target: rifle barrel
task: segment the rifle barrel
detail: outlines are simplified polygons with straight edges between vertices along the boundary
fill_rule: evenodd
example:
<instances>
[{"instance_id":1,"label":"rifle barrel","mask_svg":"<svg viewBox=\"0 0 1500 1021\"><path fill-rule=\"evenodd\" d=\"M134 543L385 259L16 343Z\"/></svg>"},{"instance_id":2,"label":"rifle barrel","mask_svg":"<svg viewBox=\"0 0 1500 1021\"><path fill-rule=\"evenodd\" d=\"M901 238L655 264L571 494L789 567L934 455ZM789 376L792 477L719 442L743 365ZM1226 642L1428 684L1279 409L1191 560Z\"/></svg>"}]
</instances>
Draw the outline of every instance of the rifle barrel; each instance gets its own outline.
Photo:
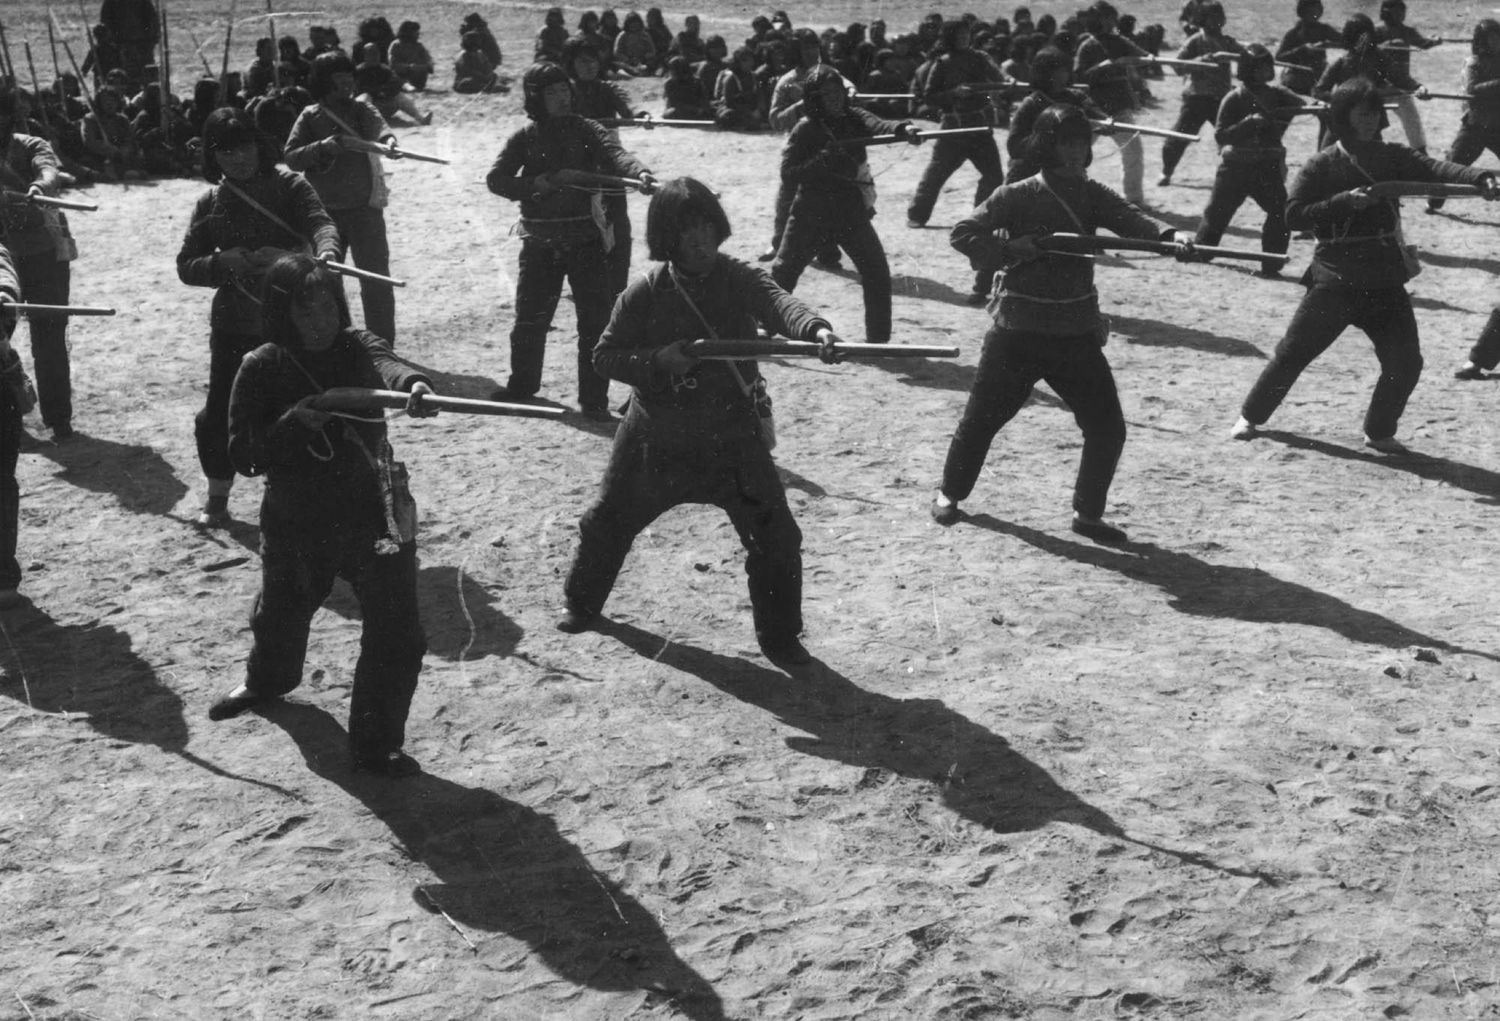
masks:
<instances>
[{"instance_id":1,"label":"rifle barrel","mask_svg":"<svg viewBox=\"0 0 1500 1021\"><path fill-rule=\"evenodd\" d=\"M1186 246L1179 243L1146 239L1106 237L1060 232L1038 238L1035 243L1042 249L1067 254L1097 251L1139 251L1172 256L1184 255L1190 251L1201 255L1259 261L1287 261L1287 254L1255 250L1248 250L1199 245Z\"/></svg>"},{"instance_id":2,"label":"rifle barrel","mask_svg":"<svg viewBox=\"0 0 1500 1021\"><path fill-rule=\"evenodd\" d=\"M111 316L117 314L114 308L90 306L52 305L21 302L0 302L0 309L6 309L31 316Z\"/></svg>"},{"instance_id":3,"label":"rifle barrel","mask_svg":"<svg viewBox=\"0 0 1500 1021\"><path fill-rule=\"evenodd\" d=\"M1110 120L1091 120L1089 121L1097 128L1108 131L1122 131L1156 137L1172 138L1187 142L1198 142L1198 136L1167 129Z\"/></svg>"},{"instance_id":4,"label":"rifle barrel","mask_svg":"<svg viewBox=\"0 0 1500 1021\"><path fill-rule=\"evenodd\" d=\"M765 339L745 339L696 340L684 346L684 353L705 360L742 360L763 357L818 357L822 349L820 344L775 338ZM861 358L924 357L953 358L958 356L958 348L950 346L840 343L835 345L835 350L844 356Z\"/></svg>"},{"instance_id":5,"label":"rifle barrel","mask_svg":"<svg viewBox=\"0 0 1500 1021\"><path fill-rule=\"evenodd\" d=\"M32 195L28 193L7 190L4 194L5 199L11 201L25 201L37 205L79 211L98 211L98 205L74 200L68 200L42 195Z\"/></svg>"},{"instance_id":6,"label":"rifle barrel","mask_svg":"<svg viewBox=\"0 0 1500 1021\"><path fill-rule=\"evenodd\" d=\"M595 122L607 127L640 127L651 128L659 126L674 127L713 128L718 127L714 120L649 118L594 118Z\"/></svg>"},{"instance_id":7,"label":"rifle barrel","mask_svg":"<svg viewBox=\"0 0 1500 1021\"><path fill-rule=\"evenodd\" d=\"M493 416L557 419L564 415L564 409L553 406L488 401L428 394L422 398L424 404L442 411ZM388 408L403 409L409 402L410 394L405 392L355 387L336 387L325 391L310 402L316 409L331 411L362 411Z\"/></svg>"},{"instance_id":8,"label":"rifle barrel","mask_svg":"<svg viewBox=\"0 0 1500 1021\"><path fill-rule=\"evenodd\" d=\"M348 276L363 280L386 284L392 287L406 287L406 281L382 275L329 259L321 259L320 262L330 270L340 275Z\"/></svg>"}]
</instances>

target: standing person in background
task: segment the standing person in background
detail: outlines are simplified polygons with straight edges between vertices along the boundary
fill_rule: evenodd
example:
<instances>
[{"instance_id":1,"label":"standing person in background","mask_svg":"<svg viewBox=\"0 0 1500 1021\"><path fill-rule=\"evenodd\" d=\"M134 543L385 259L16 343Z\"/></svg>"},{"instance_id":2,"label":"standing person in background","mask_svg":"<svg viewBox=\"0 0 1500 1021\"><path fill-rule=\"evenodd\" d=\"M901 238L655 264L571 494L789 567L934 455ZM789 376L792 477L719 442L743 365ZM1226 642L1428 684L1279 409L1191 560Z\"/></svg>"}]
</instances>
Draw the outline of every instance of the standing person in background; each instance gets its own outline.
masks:
<instances>
[{"instance_id":1,"label":"standing person in background","mask_svg":"<svg viewBox=\"0 0 1500 1021\"><path fill-rule=\"evenodd\" d=\"M1446 182L1479 185L1488 200L1500 196L1495 174L1433 159L1404 146L1382 141L1383 96L1369 80L1357 77L1338 86L1332 94L1328 121L1337 143L1320 150L1302 168L1292 186L1286 208L1289 227L1314 229L1318 238L1312 261L1303 279L1308 288L1274 354L1247 395L1231 434L1234 439L1250 440L1278 408L1303 371L1351 325L1364 330L1374 347L1381 369L1363 424L1365 445L1381 453L1402 454L1408 450L1395 434L1408 400L1418 382L1423 365L1417 323L1405 283L1412 275L1401 236L1399 199L1371 196L1367 186L1384 181Z\"/></svg>"},{"instance_id":2,"label":"standing person in background","mask_svg":"<svg viewBox=\"0 0 1500 1021\"><path fill-rule=\"evenodd\" d=\"M1334 91L1339 85L1356 78L1363 78L1370 82L1386 96L1402 93L1414 93L1418 99L1427 99L1427 90L1391 61L1377 43L1375 25L1366 15L1356 14L1347 20L1341 29L1341 40L1346 52L1328 66L1313 90L1313 97L1328 103ZM1319 147L1325 147L1335 140L1326 117L1320 130ZM1382 110L1381 129L1389 123Z\"/></svg>"},{"instance_id":3,"label":"standing person in background","mask_svg":"<svg viewBox=\"0 0 1500 1021\"><path fill-rule=\"evenodd\" d=\"M206 402L195 418L195 437L200 465L206 478L207 496L197 524L220 529L229 523L228 499L236 476L228 445L228 416L231 388L243 358L262 344L260 290L267 269L282 255L311 248L318 256L337 260L340 254L338 230L313 188L301 175L277 168L280 147L254 127L249 113L225 107L209 115L202 133L203 176L213 186L198 199L177 259L177 272L184 285L216 288L209 317L210 370Z\"/></svg>"},{"instance_id":4,"label":"standing person in background","mask_svg":"<svg viewBox=\"0 0 1500 1021\"><path fill-rule=\"evenodd\" d=\"M1396 74L1410 78L1410 55L1412 50L1425 50L1439 45L1442 39L1428 39L1415 29L1405 23L1407 8L1404 0L1382 0L1378 13L1382 24L1375 29L1375 40L1384 53L1387 62ZM1427 143L1420 113L1412 96L1399 95L1394 98L1396 117L1401 123L1408 145L1421 152L1426 152Z\"/></svg>"},{"instance_id":5,"label":"standing person in background","mask_svg":"<svg viewBox=\"0 0 1500 1021\"><path fill-rule=\"evenodd\" d=\"M1463 91L1471 97L1465 104L1459 130L1447 154L1448 161L1470 166L1487 149L1500 158L1500 21L1485 18L1476 25L1471 42L1471 53L1463 67ZM1432 198L1427 201L1428 212L1436 212L1443 207L1443 198Z\"/></svg>"},{"instance_id":6,"label":"standing person in background","mask_svg":"<svg viewBox=\"0 0 1500 1021\"><path fill-rule=\"evenodd\" d=\"M0 611L14 609L23 603L18 591L22 576L17 556L19 517L19 488L16 472L23 428L22 418L30 398L24 369L10 341L18 320L17 314L4 307L21 300L20 282L11 257L4 243L0 240Z\"/></svg>"},{"instance_id":7,"label":"standing person in background","mask_svg":"<svg viewBox=\"0 0 1500 1021\"><path fill-rule=\"evenodd\" d=\"M795 193L781 245L770 271L778 286L791 293L815 253L833 243L848 253L859 275L863 293L867 343L884 344L890 340L892 312L891 278L887 257L872 221L875 214L875 186L866 157L866 147L856 140L879 134L894 134L918 145L921 139L909 121L888 121L849 105L843 77L830 67L817 67L804 83L803 118L789 136L781 158L781 176Z\"/></svg>"},{"instance_id":8,"label":"standing person in background","mask_svg":"<svg viewBox=\"0 0 1500 1021\"><path fill-rule=\"evenodd\" d=\"M1323 0L1297 0L1295 10L1297 22L1283 37L1274 55L1275 60L1297 66L1282 69L1282 85L1294 92L1303 95L1310 95L1327 66L1327 48L1340 45L1341 38L1338 30L1322 21L1324 10Z\"/></svg>"},{"instance_id":9,"label":"standing person in background","mask_svg":"<svg viewBox=\"0 0 1500 1021\"><path fill-rule=\"evenodd\" d=\"M1020 182L1000 187L952 230L950 243L977 267L1005 266L991 305L994 323L986 337L968 400L947 452L941 484L930 509L935 522L948 527L961 519L960 502L971 494L995 436L1025 405L1038 381L1044 381L1067 404L1084 435L1083 447L1073 495L1072 531L1104 544L1125 543L1126 532L1103 520L1108 494L1125 441L1126 426L1113 375L1103 350L1109 322L1100 314L1092 260L1053 256L1035 244L1037 237L1056 232L1095 233L1100 227L1127 238L1184 240L1166 224L1150 218L1086 174L1092 158L1092 130L1084 111L1074 106L1057 105L1041 113L1032 136L1032 160L1042 171Z\"/></svg>"},{"instance_id":10,"label":"standing person in background","mask_svg":"<svg viewBox=\"0 0 1500 1021\"><path fill-rule=\"evenodd\" d=\"M510 372L507 384L494 394L494 399L529 399L540 391L546 340L566 278L572 293L577 325L578 405L585 415L598 421L613 421L608 404L608 381L593 368L593 348L609 317L611 300L607 257L616 240L601 195L555 181L557 171L569 170L636 178L649 189L655 185L650 171L609 136L603 127L574 113L572 83L559 65L538 63L523 74L524 110L532 122L509 137L486 178L490 192L520 204L522 238L510 350Z\"/></svg>"},{"instance_id":11,"label":"standing person in background","mask_svg":"<svg viewBox=\"0 0 1500 1021\"><path fill-rule=\"evenodd\" d=\"M563 65L572 80L575 114L593 120L634 119L635 115L623 90L613 83L603 80L599 54L585 39L576 36L565 45ZM603 196L604 213L613 230L613 241L606 258L610 305L628 283L632 252L633 236L626 191L616 189ZM607 132L612 141L619 145L618 129L608 128Z\"/></svg>"},{"instance_id":12,"label":"standing person in background","mask_svg":"<svg viewBox=\"0 0 1500 1021\"><path fill-rule=\"evenodd\" d=\"M301 684L311 621L339 576L352 585L362 616L360 651L353 674L348 737L353 768L393 778L416 774L421 767L403 751L406 723L426 648L417 598L416 516L403 465L394 460L383 415L334 415L310 405L319 393L342 386L409 391L406 413L419 417L435 414L421 399L432 391L430 380L396 357L384 340L352 326L338 279L308 255L282 256L267 270L261 330L265 343L246 357L234 382L229 418L230 452L236 471L266 478L261 513L261 587L251 611L252 645L242 682L215 701L207 714L214 721L229 719L292 691Z\"/></svg>"},{"instance_id":13,"label":"standing person in background","mask_svg":"<svg viewBox=\"0 0 1500 1021\"><path fill-rule=\"evenodd\" d=\"M822 64L823 55L821 43L815 33L808 29L796 30L794 37L796 64L776 81L769 104L768 119L772 127L779 131L788 132L801 120L805 79ZM769 248L758 256L758 261L767 262L773 259L780 247L795 188L782 179L779 184L775 199L773 218L773 235ZM836 268L840 263L838 249L836 245L816 255L815 263L826 268Z\"/></svg>"},{"instance_id":14,"label":"standing person in background","mask_svg":"<svg viewBox=\"0 0 1500 1021\"><path fill-rule=\"evenodd\" d=\"M347 148L342 139L350 138L395 145L396 138L373 105L355 100L354 66L346 56L331 53L319 56L314 62L308 89L315 102L299 114L286 143L285 160L290 169L304 173L337 225L357 267L386 277L391 273L384 210L389 198L380 156ZM362 279L361 298L365 328L395 346L395 293L390 285Z\"/></svg>"},{"instance_id":15,"label":"standing person in background","mask_svg":"<svg viewBox=\"0 0 1500 1021\"><path fill-rule=\"evenodd\" d=\"M1241 54L1244 49L1236 40L1224 33L1226 18L1223 6L1216 0L1203 0L1196 9L1200 30L1188 39L1178 54L1178 59L1205 61L1215 64L1212 70L1191 69L1187 73L1188 82L1183 91L1180 112L1172 130L1196 136L1204 124L1214 124L1220 104L1231 88L1228 63L1212 60L1213 55L1219 53ZM1184 139L1169 138L1163 143L1162 153L1163 173L1158 186L1170 185L1173 174L1189 143Z\"/></svg>"},{"instance_id":16,"label":"standing person in background","mask_svg":"<svg viewBox=\"0 0 1500 1021\"><path fill-rule=\"evenodd\" d=\"M1118 11L1106 0L1097 0L1084 15L1089 32L1080 42L1075 55L1075 72L1077 80L1088 88L1091 99L1111 117L1129 120L1137 105L1137 95L1132 83L1130 67L1121 63L1122 58L1148 56L1145 51L1117 33ZM1121 156L1122 193L1128 202L1144 206L1144 154L1139 135L1134 133L1117 133L1113 137Z\"/></svg>"},{"instance_id":17,"label":"standing person in background","mask_svg":"<svg viewBox=\"0 0 1500 1021\"><path fill-rule=\"evenodd\" d=\"M70 301L71 262L77 258L77 249L62 211L8 198L0 206L3 222L0 231L27 301L43 304L67 305ZM67 316L38 316L28 318L32 359L43 422L58 443L74 436L70 360L67 341ZM0 183L6 191L55 197L59 189L60 164L50 145L43 139L20 132L20 98L14 89L0 87Z\"/></svg>"},{"instance_id":18,"label":"standing person in background","mask_svg":"<svg viewBox=\"0 0 1500 1021\"><path fill-rule=\"evenodd\" d=\"M731 234L728 219L714 193L693 178L668 181L647 210L647 236L650 259L664 263L630 285L621 297L593 356L599 371L634 388L626 418L618 431L599 495L579 521L580 542L564 587L566 608L557 628L571 634L595 627L636 536L664 512L683 503L706 503L724 509L746 549L745 565L756 636L763 654L777 665L806 665L812 658L802 643L802 535L790 511L762 423L770 403L755 359L704 363L684 350L685 342L704 337L752 337L759 326L795 339L820 342L824 361L836 362L838 338L827 320L773 283L765 273L718 251Z\"/></svg>"},{"instance_id":19,"label":"standing person in background","mask_svg":"<svg viewBox=\"0 0 1500 1021\"><path fill-rule=\"evenodd\" d=\"M1220 147L1220 162L1209 199L1195 236L1195 244L1218 245L1229 222L1246 198L1252 198L1265 213L1261 234L1261 250L1285 254L1290 239L1285 217L1286 193L1286 152L1282 139L1294 112L1303 106L1302 96L1274 84L1275 66L1269 50L1254 43L1238 59L1237 76L1241 83L1224 98L1217 113L1215 139ZM1261 276L1278 276L1286 260L1262 262Z\"/></svg>"}]
</instances>

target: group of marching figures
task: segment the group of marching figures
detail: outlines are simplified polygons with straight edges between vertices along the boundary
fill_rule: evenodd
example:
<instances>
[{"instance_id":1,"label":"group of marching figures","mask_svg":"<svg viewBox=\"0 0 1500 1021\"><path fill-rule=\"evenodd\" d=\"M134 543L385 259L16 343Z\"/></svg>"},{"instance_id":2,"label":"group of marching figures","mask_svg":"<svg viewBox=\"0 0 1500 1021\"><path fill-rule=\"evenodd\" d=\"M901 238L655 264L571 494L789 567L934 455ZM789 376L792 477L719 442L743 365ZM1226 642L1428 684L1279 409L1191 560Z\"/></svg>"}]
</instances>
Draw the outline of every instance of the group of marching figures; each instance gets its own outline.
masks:
<instances>
[{"instance_id":1,"label":"group of marching figures","mask_svg":"<svg viewBox=\"0 0 1500 1021\"><path fill-rule=\"evenodd\" d=\"M557 627L571 633L595 627L636 535L678 503L711 503L727 512L743 543L756 638L769 660L794 670L812 659L803 643L801 538L773 460L774 418L752 344L708 349L699 342L783 336L830 364L852 355L892 355L890 272L873 222L874 192L866 148L887 142L920 143L925 133L908 120L886 120L855 104L837 70L816 64L803 76L782 158L777 233L769 273L720 251L732 228L715 191L690 176L661 181L605 126L579 112L579 85L559 63L539 62L521 76L528 123L508 138L485 179L491 192L519 204L521 243L508 381L490 397L503 410L539 414L545 339L566 280L577 316L577 403L582 414L615 427L601 491L583 514ZM416 513L404 466L394 458L380 404L339 401L339 394L392 395L414 417L438 413L431 378L396 354L380 160L400 154L380 115L356 99L348 59L329 54L312 61L314 103L299 114L283 149L238 108L215 110L202 130L203 174L213 185L198 201L176 262L184 283L212 288L209 391L194 432L209 491L199 524L224 526L235 475L262 476L262 583L252 611L252 644L243 680L212 705L210 717L224 720L292 691L301 681L311 620L339 576L350 582L363 608L363 639L354 677L349 732L354 766L395 777L421 768L403 751L406 719L426 648L416 593ZM1399 458L1398 423L1423 365L1407 282L1414 269L1399 229L1401 196L1500 198L1496 175L1382 139L1389 90L1358 73L1333 88L1320 114L1328 141L1284 187L1282 135L1291 106L1266 49L1250 46L1236 57L1238 84L1218 105L1222 160L1208 214L1196 234L1175 230L1089 175L1099 118L1089 94L1070 88L1071 62L1034 60L1035 88L1012 118L1010 175L982 181L976 207L951 229L950 244L970 260L993 318L930 512L940 526L958 523L996 435L1043 381L1069 406L1084 436L1073 500L1072 531L1101 544L1126 543L1125 531L1105 520L1106 500L1127 433L1111 368L1089 253L1119 246L1193 261L1246 256L1272 275L1285 265L1287 232L1308 231L1316 240L1302 299L1273 356L1246 396L1231 435L1251 441L1307 366L1351 324L1368 334L1382 369L1362 425L1368 447ZM62 214L44 201L56 192L58 168L45 143L14 131L14 99L0 99L8 193L0 294L9 306L27 297L45 422L65 441L68 419L51 417L40 340L50 319L32 286L39 263L66 268L72 246ZM0 305L0 591L0 604L17 605L15 464L29 384L9 343L16 311ZM846 344L826 317L791 294L805 267L833 247L851 256L864 288L865 344ZM976 91L956 83L931 163L907 214L922 225L947 174L993 139L988 126L966 123ZM1216 247L1219 233L1244 197L1254 198L1277 225L1253 253ZM629 190L650 194L644 237L652 268L629 284ZM1461 375L1470 379L1500 358L1500 329L1487 330ZM341 274L359 274L365 327L354 327L341 283ZM621 420L608 405L611 379L632 388ZM1500 26L1475 33L1500 54ZM966 53L961 30L948 57Z\"/></svg>"}]
</instances>

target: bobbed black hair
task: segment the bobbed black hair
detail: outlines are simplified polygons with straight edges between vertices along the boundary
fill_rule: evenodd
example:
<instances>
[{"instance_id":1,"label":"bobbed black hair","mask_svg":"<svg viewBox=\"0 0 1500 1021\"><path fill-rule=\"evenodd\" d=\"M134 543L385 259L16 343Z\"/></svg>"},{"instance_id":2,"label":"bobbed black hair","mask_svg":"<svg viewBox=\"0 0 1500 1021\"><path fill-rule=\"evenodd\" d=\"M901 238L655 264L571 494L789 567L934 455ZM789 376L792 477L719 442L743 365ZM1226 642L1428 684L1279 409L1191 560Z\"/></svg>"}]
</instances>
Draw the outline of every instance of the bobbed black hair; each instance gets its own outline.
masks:
<instances>
[{"instance_id":1,"label":"bobbed black hair","mask_svg":"<svg viewBox=\"0 0 1500 1021\"><path fill-rule=\"evenodd\" d=\"M261 300L262 337L267 341L293 350L301 348L301 336L291 317L294 304L299 297L314 287L325 287L334 298L339 310L340 328L348 328L351 323L347 302L338 277L311 256L299 252L280 256L267 270L262 283Z\"/></svg>"},{"instance_id":2,"label":"bobbed black hair","mask_svg":"<svg viewBox=\"0 0 1500 1021\"><path fill-rule=\"evenodd\" d=\"M1488 18L1480 21L1475 26L1471 42L1471 53L1475 56L1482 56L1487 52L1485 48L1485 40L1491 33L1500 34L1500 22L1495 19Z\"/></svg>"},{"instance_id":3,"label":"bobbed black hair","mask_svg":"<svg viewBox=\"0 0 1500 1021\"><path fill-rule=\"evenodd\" d=\"M320 101L336 90L334 76L340 74L354 74L355 68L351 59L345 54L331 51L317 55L312 62L307 87L314 100Z\"/></svg>"},{"instance_id":4,"label":"bobbed black hair","mask_svg":"<svg viewBox=\"0 0 1500 1021\"><path fill-rule=\"evenodd\" d=\"M1030 64L1029 84L1034 88L1043 89L1048 88L1054 75L1058 70L1067 69L1071 71L1074 61L1061 50L1051 46L1046 46L1033 55Z\"/></svg>"},{"instance_id":5,"label":"bobbed black hair","mask_svg":"<svg viewBox=\"0 0 1500 1021\"><path fill-rule=\"evenodd\" d=\"M844 87L844 80L837 70L827 65L820 64L811 70L803 81L803 113L812 120L821 121L829 114L824 107L822 93L826 83L835 82L839 85L841 92Z\"/></svg>"},{"instance_id":6,"label":"bobbed black hair","mask_svg":"<svg viewBox=\"0 0 1500 1021\"><path fill-rule=\"evenodd\" d=\"M1341 30L1340 36L1343 47L1348 50L1353 50L1361 39L1367 35L1373 36L1375 31L1374 22L1365 14L1355 14L1346 20Z\"/></svg>"},{"instance_id":7,"label":"bobbed black hair","mask_svg":"<svg viewBox=\"0 0 1500 1021\"><path fill-rule=\"evenodd\" d=\"M542 62L531 65L523 74L522 78L524 111L531 120L543 120L547 115L542 95L546 89L555 84L561 83L571 85L571 80L567 71L560 65L548 62Z\"/></svg>"},{"instance_id":8,"label":"bobbed black hair","mask_svg":"<svg viewBox=\"0 0 1500 1021\"><path fill-rule=\"evenodd\" d=\"M1350 133L1350 117L1354 111L1363 107L1369 107L1384 115L1384 98L1376 85L1369 79L1361 76L1349 79L1336 87L1330 95L1328 121L1330 131L1341 140Z\"/></svg>"},{"instance_id":9,"label":"bobbed black hair","mask_svg":"<svg viewBox=\"0 0 1500 1021\"><path fill-rule=\"evenodd\" d=\"M1243 82L1250 82L1252 74L1256 69L1261 67L1274 68L1274 58L1271 52L1263 45L1257 43L1248 45L1237 60L1236 77Z\"/></svg>"},{"instance_id":10,"label":"bobbed black hair","mask_svg":"<svg viewBox=\"0 0 1500 1021\"><path fill-rule=\"evenodd\" d=\"M675 258L682 230L690 223L697 221L707 222L716 229L721 243L731 237L731 228L726 214L716 194L703 183L688 176L663 182L651 199L647 212L646 235L649 259L666 262Z\"/></svg>"},{"instance_id":11,"label":"bobbed black hair","mask_svg":"<svg viewBox=\"0 0 1500 1021\"><path fill-rule=\"evenodd\" d=\"M201 136L202 144L203 178L212 184L223 180L223 172L217 161L216 152L232 150L247 142L254 142L257 148L258 158L257 175L271 174L282 154L277 143L257 127L251 115L242 109L225 106L212 111L205 120Z\"/></svg>"},{"instance_id":12,"label":"bobbed black hair","mask_svg":"<svg viewBox=\"0 0 1500 1021\"><path fill-rule=\"evenodd\" d=\"M1057 152L1059 145L1067 141L1081 139L1092 143L1093 129L1085 112L1078 107L1067 104L1054 104L1049 106L1039 115L1028 143L1028 157L1034 165L1047 169L1055 167L1059 163Z\"/></svg>"}]
</instances>

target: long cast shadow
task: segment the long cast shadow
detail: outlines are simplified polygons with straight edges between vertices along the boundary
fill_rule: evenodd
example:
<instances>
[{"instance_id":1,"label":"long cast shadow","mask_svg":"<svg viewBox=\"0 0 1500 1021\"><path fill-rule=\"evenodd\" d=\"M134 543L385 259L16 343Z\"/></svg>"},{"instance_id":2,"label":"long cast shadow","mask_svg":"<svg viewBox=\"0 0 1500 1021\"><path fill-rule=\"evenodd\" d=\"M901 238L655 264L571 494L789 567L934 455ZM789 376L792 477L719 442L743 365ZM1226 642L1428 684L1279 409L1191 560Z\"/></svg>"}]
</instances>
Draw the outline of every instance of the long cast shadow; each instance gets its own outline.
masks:
<instances>
[{"instance_id":1,"label":"long cast shadow","mask_svg":"<svg viewBox=\"0 0 1500 1021\"><path fill-rule=\"evenodd\" d=\"M1206 331L1153 320L1145 320L1111 314L1112 331L1129 343L1140 346L1162 346L1183 348L1217 354L1266 360L1267 356L1255 344L1236 338L1223 336Z\"/></svg>"},{"instance_id":2,"label":"long cast shadow","mask_svg":"<svg viewBox=\"0 0 1500 1021\"><path fill-rule=\"evenodd\" d=\"M276 785L234 774L187 751L188 735L182 698L158 678L153 667L134 652L129 634L97 621L79 625L61 625L28 601L6 615L0 626L5 643L0 652L9 666L0 676L0 693L33 710L66 718L82 716L93 730L110 740L153 746L221 777L270 789L291 799L297 796Z\"/></svg>"},{"instance_id":3,"label":"long cast shadow","mask_svg":"<svg viewBox=\"0 0 1500 1021\"><path fill-rule=\"evenodd\" d=\"M981 514L968 516L964 520L995 533L1012 537L1047 553L1116 572L1130 578L1158 586L1170 597L1169 605L1180 612L1196 616L1241 620L1249 623L1290 624L1327 629L1353 642L1396 649L1412 646L1429 646L1499 661L1495 654L1455 646L1444 640L1414 630L1371 611L1361 610L1338 598L1297 583L1285 581L1259 568L1210 564L1188 554L1134 541L1119 550L1075 542L1034 529Z\"/></svg>"},{"instance_id":4,"label":"long cast shadow","mask_svg":"<svg viewBox=\"0 0 1500 1021\"><path fill-rule=\"evenodd\" d=\"M1130 835L1113 817L1059 785L1046 770L1019 753L1003 738L934 699L898 699L865 690L820 662L797 670L793 679L749 661L666 640L651 632L620 621L603 621L597 628L643 657L691 674L743 702L760 707L794 728L814 736L787 738L787 744L798 752L871 770L891 772L935 786L948 809L998 834L1035 830L1053 821L1072 823L1106 836L1170 855L1187 864L1238 876L1259 878L1274 885L1278 880L1261 872L1220 864L1198 853L1165 847Z\"/></svg>"},{"instance_id":5,"label":"long cast shadow","mask_svg":"<svg viewBox=\"0 0 1500 1021\"><path fill-rule=\"evenodd\" d=\"M1389 456L1277 430L1265 430L1257 435L1290 447L1344 460L1372 463L1387 468L1412 474L1429 481L1440 482L1476 495L1483 503L1500 504L1500 473L1473 465L1413 452L1402 456Z\"/></svg>"},{"instance_id":6,"label":"long cast shadow","mask_svg":"<svg viewBox=\"0 0 1500 1021\"><path fill-rule=\"evenodd\" d=\"M114 496L125 510L140 514L168 515L188 491L187 485L177 478L172 467L159 452L148 446L125 444L80 433L65 443L39 442L25 449L25 453L37 453L59 465L57 477L86 490Z\"/></svg>"},{"instance_id":7,"label":"long cast shadow","mask_svg":"<svg viewBox=\"0 0 1500 1021\"><path fill-rule=\"evenodd\" d=\"M431 869L439 882L415 888L412 896L425 908L429 902L461 925L524 940L552 971L572 984L609 992L648 990L671 1002L677 1012L696 1021L723 1021L723 1005L712 986L679 958L653 914L618 885L596 872L580 850L561 836L551 817L482 788L466 787L428 773L396 781L353 772L347 762L347 732L325 711L313 706L281 701L256 710L292 738L312 771L344 790L381 820L411 856Z\"/></svg>"},{"instance_id":8,"label":"long cast shadow","mask_svg":"<svg viewBox=\"0 0 1500 1021\"><path fill-rule=\"evenodd\" d=\"M1493 275L1500 271L1500 259L1449 255L1423 247L1418 254L1422 263L1445 268L1478 269L1489 275Z\"/></svg>"}]
</instances>

